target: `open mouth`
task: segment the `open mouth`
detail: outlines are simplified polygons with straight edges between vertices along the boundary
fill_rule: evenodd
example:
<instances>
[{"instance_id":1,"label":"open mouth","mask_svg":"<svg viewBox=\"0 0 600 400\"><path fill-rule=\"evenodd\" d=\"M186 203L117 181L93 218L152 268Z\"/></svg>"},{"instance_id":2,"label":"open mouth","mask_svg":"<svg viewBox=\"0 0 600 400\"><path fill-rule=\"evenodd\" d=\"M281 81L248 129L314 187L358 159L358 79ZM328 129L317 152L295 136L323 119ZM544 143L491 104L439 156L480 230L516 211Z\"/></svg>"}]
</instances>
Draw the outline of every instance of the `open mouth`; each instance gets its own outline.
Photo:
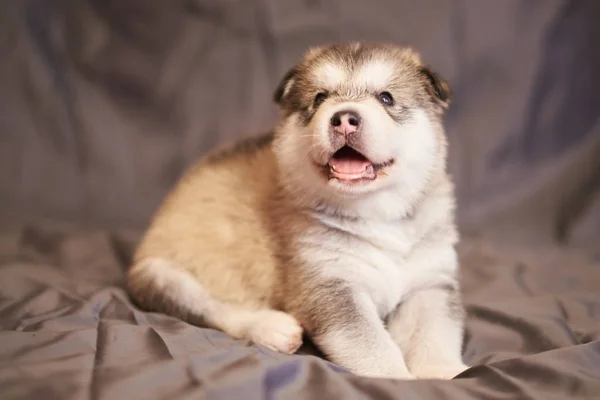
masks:
<instances>
[{"instance_id":1,"label":"open mouth","mask_svg":"<svg viewBox=\"0 0 600 400\"><path fill-rule=\"evenodd\" d=\"M393 159L381 164L376 164L372 162L366 157L356 150L349 146L344 146L333 154L328 163L329 171L329 179L337 179L341 181L351 182L363 180L375 180L379 175L384 174L383 169L393 164Z\"/></svg>"}]
</instances>

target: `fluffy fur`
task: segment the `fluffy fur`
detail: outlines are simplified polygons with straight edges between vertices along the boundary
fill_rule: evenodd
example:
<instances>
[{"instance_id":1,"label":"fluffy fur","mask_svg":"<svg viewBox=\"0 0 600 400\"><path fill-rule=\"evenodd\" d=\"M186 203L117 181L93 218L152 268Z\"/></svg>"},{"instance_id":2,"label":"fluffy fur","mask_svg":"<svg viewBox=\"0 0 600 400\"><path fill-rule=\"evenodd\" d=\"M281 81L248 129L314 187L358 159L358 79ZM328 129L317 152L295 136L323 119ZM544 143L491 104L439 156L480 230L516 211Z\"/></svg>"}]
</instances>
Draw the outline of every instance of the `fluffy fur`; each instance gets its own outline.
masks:
<instances>
[{"instance_id":1,"label":"fluffy fur","mask_svg":"<svg viewBox=\"0 0 600 400\"><path fill-rule=\"evenodd\" d=\"M442 118L451 96L446 82L422 63L415 51L391 45L353 42L308 50L301 62L287 73L274 94L282 115L273 133L241 141L206 155L184 176L159 209L137 251L127 282L132 296L143 308L174 315L196 324L221 330L234 337L248 339L282 353L294 353L302 343L302 333L306 332L329 359L356 374L400 379L423 378L452 378L466 368L461 358L464 315L459 288L453 186L445 168L447 147ZM332 162L342 147L349 147L369 162L364 179L340 179ZM361 117L354 133L342 133L332 121L333 114L351 112Z\"/></svg>"}]
</instances>

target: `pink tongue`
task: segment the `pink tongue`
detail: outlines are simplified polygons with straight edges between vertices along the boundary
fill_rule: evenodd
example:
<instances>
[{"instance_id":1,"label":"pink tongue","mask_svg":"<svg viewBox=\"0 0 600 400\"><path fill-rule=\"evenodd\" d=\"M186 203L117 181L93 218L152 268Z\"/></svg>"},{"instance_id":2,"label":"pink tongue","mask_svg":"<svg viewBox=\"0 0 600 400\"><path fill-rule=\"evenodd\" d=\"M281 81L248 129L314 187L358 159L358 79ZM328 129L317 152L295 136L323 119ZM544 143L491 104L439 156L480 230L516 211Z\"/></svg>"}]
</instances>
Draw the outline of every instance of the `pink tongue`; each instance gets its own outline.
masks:
<instances>
[{"instance_id":1,"label":"pink tongue","mask_svg":"<svg viewBox=\"0 0 600 400\"><path fill-rule=\"evenodd\" d=\"M360 174L371 164L368 160L348 159L332 159L330 164L334 170L339 173L346 174Z\"/></svg>"}]
</instances>

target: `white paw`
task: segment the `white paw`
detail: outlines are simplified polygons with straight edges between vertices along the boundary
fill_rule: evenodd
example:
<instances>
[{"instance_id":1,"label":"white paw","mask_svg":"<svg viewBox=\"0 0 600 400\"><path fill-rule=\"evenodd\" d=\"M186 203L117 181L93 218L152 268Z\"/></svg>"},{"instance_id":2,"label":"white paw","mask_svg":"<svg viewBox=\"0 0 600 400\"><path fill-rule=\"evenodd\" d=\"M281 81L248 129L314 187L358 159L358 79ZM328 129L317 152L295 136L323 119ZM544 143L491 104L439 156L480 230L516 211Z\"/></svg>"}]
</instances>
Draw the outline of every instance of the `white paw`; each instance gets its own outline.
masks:
<instances>
[{"instance_id":1,"label":"white paw","mask_svg":"<svg viewBox=\"0 0 600 400\"><path fill-rule=\"evenodd\" d=\"M421 366L411 372L419 379L439 379L448 380L452 379L469 368L467 365L461 364L455 364L451 365L429 365Z\"/></svg>"},{"instance_id":2,"label":"white paw","mask_svg":"<svg viewBox=\"0 0 600 400\"><path fill-rule=\"evenodd\" d=\"M302 335L303 329L295 318L286 313L272 310L261 310L255 318L255 323L250 332L251 340L256 343L263 345L273 350L286 354L291 354L297 351L302 344Z\"/></svg>"}]
</instances>

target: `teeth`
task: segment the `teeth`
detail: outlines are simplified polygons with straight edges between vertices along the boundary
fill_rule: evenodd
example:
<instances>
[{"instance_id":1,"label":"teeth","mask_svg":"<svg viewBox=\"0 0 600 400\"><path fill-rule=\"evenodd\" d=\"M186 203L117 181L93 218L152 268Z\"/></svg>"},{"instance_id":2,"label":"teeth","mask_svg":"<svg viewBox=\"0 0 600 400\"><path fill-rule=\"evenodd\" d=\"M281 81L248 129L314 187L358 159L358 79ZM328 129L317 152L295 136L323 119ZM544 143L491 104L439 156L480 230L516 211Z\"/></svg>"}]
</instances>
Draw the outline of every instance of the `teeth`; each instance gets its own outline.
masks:
<instances>
[{"instance_id":1,"label":"teeth","mask_svg":"<svg viewBox=\"0 0 600 400\"><path fill-rule=\"evenodd\" d=\"M332 164L330 165L332 170L337 172L337 170L335 164Z\"/></svg>"}]
</instances>

